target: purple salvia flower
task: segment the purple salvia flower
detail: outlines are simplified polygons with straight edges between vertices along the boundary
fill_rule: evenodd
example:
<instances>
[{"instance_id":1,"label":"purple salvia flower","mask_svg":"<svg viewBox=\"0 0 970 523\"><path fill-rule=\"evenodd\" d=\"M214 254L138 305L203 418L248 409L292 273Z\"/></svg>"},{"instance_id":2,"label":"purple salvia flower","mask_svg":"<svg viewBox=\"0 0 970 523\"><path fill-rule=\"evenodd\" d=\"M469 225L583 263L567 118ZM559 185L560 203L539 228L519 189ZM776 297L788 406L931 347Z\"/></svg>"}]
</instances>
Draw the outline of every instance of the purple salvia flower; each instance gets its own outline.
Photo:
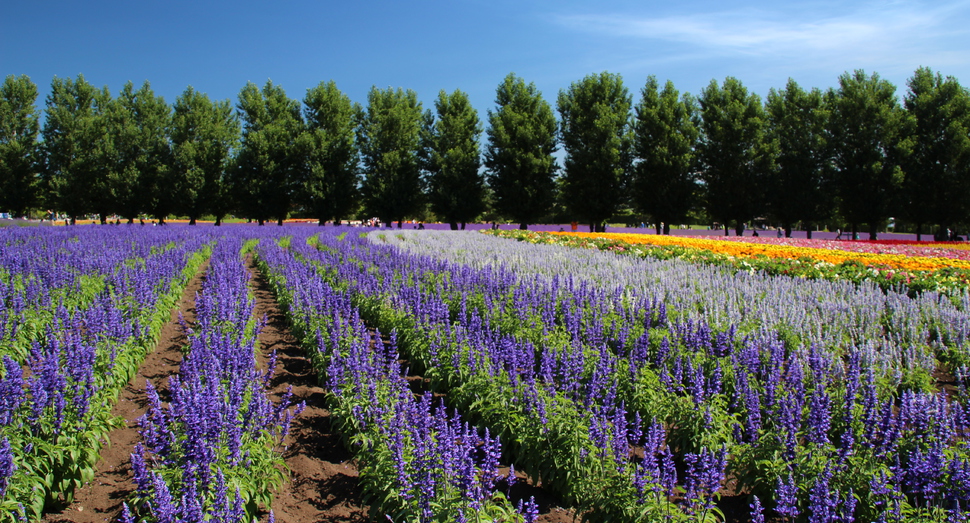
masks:
<instances>
[{"instance_id":1,"label":"purple salvia flower","mask_svg":"<svg viewBox=\"0 0 970 523\"><path fill-rule=\"evenodd\" d=\"M152 494L149 503L150 508L158 523L177 523L177 517L178 511L167 485L159 474L152 472L151 475Z\"/></svg>"},{"instance_id":2,"label":"purple salvia flower","mask_svg":"<svg viewBox=\"0 0 970 523\"><path fill-rule=\"evenodd\" d=\"M829 485L832 477L832 470L830 465L826 465L824 471L819 475L810 492L808 509L809 513L809 523L833 523L837 521L837 515L838 497L836 492L832 492Z\"/></svg>"},{"instance_id":3,"label":"purple salvia flower","mask_svg":"<svg viewBox=\"0 0 970 523\"><path fill-rule=\"evenodd\" d=\"M136 523L136 519L132 514L129 508L127 503L122 503L122 513L119 518L119 523Z\"/></svg>"},{"instance_id":4,"label":"purple salvia flower","mask_svg":"<svg viewBox=\"0 0 970 523\"><path fill-rule=\"evenodd\" d=\"M0 442L0 499L3 499L9 484L9 480L17 469L17 467L14 461L14 456L8 439L4 436Z\"/></svg>"},{"instance_id":5,"label":"purple salvia flower","mask_svg":"<svg viewBox=\"0 0 970 523\"><path fill-rule=\"evenodd\" d=\"M807 438L810 443L823 444L828 443L828 434L831 424L830 399L823 386L820 383L812 393L809 407L808 430Z\"/></svg>"},{"instance_id":6,"label":"purple salvia flower","mask_svg":"<svg viewBox=\"0 0 970 523\"><path fill-rule=\"evenodd\" d=\"M797 488L790 473L786 480L779 476L776 491L776 512L783 517L793 520L799 515L799 511L797 507Z\"/></svg>"},{"instance_id":7,"label":"purple salvia flower","mask_svg":"<svg viewBox=\"0 0 970 523\"><path fill-rule=\"evenodd\" d=\"M524 502L520 499L517 505L518 512L524 516L525 523L534 523L537 521L539 513L539 508L533 495L528 501Z\"/></svg>"},{"instance_id":8,"label":"purple salvia flower","mask_svg":"<svg viewBox=\"0 0 970 523\"><path fill-rule=\"evenodd\" d=\"M763 508L758 497L753 495L753 501L750 506L751 512L751 523L764 523L765 521L763 512Z\"/></svg>"}]
</instances>

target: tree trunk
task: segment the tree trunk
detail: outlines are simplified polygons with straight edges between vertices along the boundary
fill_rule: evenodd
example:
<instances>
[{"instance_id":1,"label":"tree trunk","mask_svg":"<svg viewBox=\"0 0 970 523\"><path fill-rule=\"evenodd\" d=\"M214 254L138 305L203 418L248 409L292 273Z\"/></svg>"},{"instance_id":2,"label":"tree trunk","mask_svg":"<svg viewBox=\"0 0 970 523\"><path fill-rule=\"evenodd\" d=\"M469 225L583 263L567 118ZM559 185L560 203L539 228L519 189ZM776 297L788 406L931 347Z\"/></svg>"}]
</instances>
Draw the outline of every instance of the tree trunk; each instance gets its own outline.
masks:
<instances>
[{"instance_id":1,"label":"tree trunk","mask_svg":"<svg viewBox=\"0 0 970 523\"><path fill-rule=\"evenodd\" d=\"M939 234L943 241L950 241L951 235L949 229L949 224L945 223L940 223Z\"/></svg>"},{"instance_id":2,"label":"tree trunk","mask_svg":"<svg viewBox=\"0 0 970 523\"><path fill-rule=\"evenodd\" d=\"M196 219L193 215L189 220L189 225L196 225Z\"/></svg>"},{"instance_id":3,"label":"tree trunk","mask_svg":"<svg viewBox=\"0 0 970 523\"><path fill-rule=\"evenodd\" d=\"M736 236L743 236L744 232L744 228L743 223L739 220L737 220L736 222L735 233L736 231Z\"/></svg>"},{"instance_id":4,"label":"tree trunk","mask_svg":"<svg viewBox=\"0 0 970 523\"><path fill-rule=\"evenodd\" d=\"M258 219L257 220L258 226L264 226L264 219L260 218Z\"/></svg>"},{"instance_id":5,"label":"tree trunk","mask_svg":"<svg viewBox=\"0 0 970 523\"><path fill-rule=\"evenodd\" d=\"M321 218L322 219L318 219L318 226L324 226L326 222L326 220Z\"/></svg>"},{"instance_id":6,"label":"tree trunk","mask_svg":"<svg viewBox=\"0 0 970 523\"><path fill-rule=\"evenodd\" d=\"M284 218L280 217L279 219L278 217L277 224L279 226L283 226Z\"/></svg>"},{"instance_id":7,"label":"tree trunk","mask_svg":"<svg viewBox=\"0 0 970 523\"><path fill-rule=\"evenodd\" d=\"M659 221L655 223L655 227L656 233L657 235L661 235L663 232L661 226L661 221L660 223Z\"/></svg>"},{"instance_id":8,"label":"tree trunk","mask_svg":"<svg viewBox=\"0 0 970 523\"><path fill-rule=\"evenodd\" d=\"M333 224L335 226L340 226L342 223L342 219L338 218L336 219L334 219Z\"/></svg>"},{"instance_id":9,"label":"tree trunk","mask_svg":"<svg viewBox=\"0 0 970 523\"><path fill-rule=\"evenodd\" d=\"M727 222L726 221L723 227L724 227L724 236L727 237L730 235L730 231L729 226Z\"/></svg>"},{"instance_id":10,"label":"tree trunk","mask_svg":"<svg viewBox=\"0 0 970 523\"><path fill-rule=\"evenodd\" d=\"M449 222L450 228L450 230L458 230L458 223L455 221L451 221Z\"/></svg>"},{"instance_id":11,"label":"tree trunk","mask_svg":"<svg viewBox=\"0 0 970 523\"><path fill-rule=\"evenodd\" d=\"M807 234L807 239L812 239L812 232L811 228L808 228L806 232Z\"/></svg>"},{"instance_id":12,"label":"tree trunk","mask_svg":"<svg viewBox=\"0 0 970 523\"><path fill-rule=\"evenodd\" d=\"M134 219L133 217L129 217L127 221L128 226L129 225L133 225L133 221Z\"/></svg>"},{"instance_id":13,"label":"tree trunk","mask_svg":"<svg viewBox=\"0 0 970 523\"><path fill-rule=\"evenodd\" d=\"M528 230L528 224L524 223L520 223L519 228L521 230Z\"/></svg>"},{"instance_id":14,"label":"tree trunk","mask_svg":"<svg viewBox=\"0 0 970 523\"><path fill-rule=\"evenodd\" d=\"M916 223L916 232L917 240L915 241L922 241L921 237L922 235L922 224L920 223Z\"/></svg>"},{"instance_id":15,"label":"tree trunk","mask_svg":"<svg viewBox=\"0 0 970 523\"><path fill-rule=\"evenodd\" d=\"M461 222L461 230L466 230L466 222L462 221L464 222Z\"/></svg>"},{"instance_id":16,"label":"tree trunk","mask_svg":"<svg viewBox=\"0 0 970 523\"><path fill-rule=\"evenodd\" d=\"M670 226L669 222L665 222L664 224L663 233L665 235L670 235Z\"/></svg>"},{"instance_id":17,"label":"tree trunk","mask_svg":"<svg viewBox=\"0 0 970 523\"><path fill-rule=\"evenodd\" d=\"M871 223L873 224L870 224L869 236L869 240L872 241L876 241L877 239L877 226L875 223Z\"/></svg>"},{"instance_id":18,"label":"tree trunk","mask_svg":"<svg viewBox=\"0 0 970 523\"><path fill-rule=\"evenodd\" d=\"M397 227L398 229L402 229L403 227L403 220L398 220L397 223Z\"/></svg>"},{"instance_id":19,"label":"tree trunk","mask_svg":"<svg viewBox=\"0 0 970 523\"><path fill-rule=\"evenodd\" d=\"M786 238L791 238L792 232L792 227L789 225L784 228ZM810 235L810 230L809 233Z\"/></svg>"},{"instance_id":20,"label":"tree trunk","mask_svg":"<svg viewBox=\"0 0 970 523\"><path fill-rule=\"evenodd\" d=\"M854 240L857 238L858 234L858 226L856 223L852 223L850 229L851 227L851 233L850 240Z\"/></svg>"},{"instance_id":21,"label":"tree trunk","mask_svg":"<svg viewBox=\"0 0 970 523\"><path fill-rule=\"evenodd\" d=\"M104 225L107 223L106 214L104 213L99 213L100 224L103 225Z\"/></svg>"}]
</instances>

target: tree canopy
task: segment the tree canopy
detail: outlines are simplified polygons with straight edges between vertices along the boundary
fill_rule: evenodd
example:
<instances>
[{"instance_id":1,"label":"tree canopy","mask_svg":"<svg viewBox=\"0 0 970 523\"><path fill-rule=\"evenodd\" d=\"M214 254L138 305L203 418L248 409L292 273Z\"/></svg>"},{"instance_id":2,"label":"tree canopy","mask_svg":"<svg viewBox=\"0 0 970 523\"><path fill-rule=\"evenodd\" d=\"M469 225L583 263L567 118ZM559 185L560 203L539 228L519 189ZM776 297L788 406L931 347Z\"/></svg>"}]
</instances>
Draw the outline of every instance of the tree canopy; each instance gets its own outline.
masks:
<instances>
[{"instance_id":1,"label":"tree canopy","mask_svg":"<svg viewBox=\"0 0 970 523\"><path fill-rule=\"evenodd\" d=\"M43 163L38 140L40 114L35 105L38 94L37 86L26 75L16 76L11 75L6 77L0 89L0 208L10 209L17 216L23 215L38 202L40 194L38 174Z\"/></svg>"},{"instance_id":2,"label":"tree canopy","mask_svg":"<svg viewBox=\"0 0 970 523\"><path fill-rule=\"evenodd\" d=\"M770 173L766 202L771 214L784 227L786 236L790 237L793 225L800 221L810 224L820 222L831 216L832 198L827 182L829 178L829 152L826 128L829 117L829 111L822 92L816 88L806 93L794 80L789 80L784 90L770 90L766 104L768 136L774 143L775 167Z\"/></svg>"},{"instance_id":3,"label":"tree canopy","mask_svg":"<svg viewBox=\"0 0 970 523\"><path fill-rule=\"evenodd\" d=\"M360 105L353 102L330 81L309 89L304 100L304 113L308 132L306 164L304 168L300 197L300 201L311 215L317 218L321 225L331 218L337 223L355 213L360 203L360 156L355 134L363 112Z\"/></svg>"},{"instance_id":4,"label":"tree canopy","mask_svg":"<svg viewBox=\"0 0 970 523\"><path fill-rule=\"evenodd\" d=\"M147 213L162 221L175 214L194 221L212 214L218 223L228 213L262 222L294 215L324 222L379 217L384 223L433 216L458 228L475 219L510 220L525 228L544 219L587 221L596 229L609 221L655 221L659 233L669 233L670 223L733 222L738 233L748 221L810 231L814 226L868 228L871 239L892 220L920 236L927 226L940 237L970 228L970 92L955 79L920 67L909 80L902 105L892 84L862 71L842 74L835 90L803 89L790 79L783 89L771 89L764 103L734 78L711 82L696 98L649 77L631 114L632 100L619 76L605 72L587 76L559 92L556 115L536 87L511 73L499 85L485 127L464 91L440 92L432 110L424 111L413 90L371 88L366 109L341 92L331 80L308 90L301 104L270 81L260 88L250 82L241 91L234 110L230 101L215 102L190 87L169 106L145 81L139 89L128 81L114 99L106 87L96 88L84 78L54 78L42 113L36 108L37 88L26 76L8 76L0 87L0 211L31 215L43 208L72 217L121 215L130 221ZM560 145L563 171L556 165Z\"/></svg>"},{"instance_id":5,"label":"tree canopy","mask_svg":"<svg viewBox=\"0 0 970 523\"><path fill-rule=\"evenodd\" d=\"M726 224L733 219L738 236L743 232L744 224L764 210L763 195L771 158L765 136L766 118L760 98L755 94L749 93L739 80L728 76L720 87L714 80L704 89L700 98L702 121L702 132L698 153L701 164L707 207L711 217L725 221L725 235L729 232Z\"/></svg>"},{"instance_id":6,"label":"tree canopy","mask_svg":"<svg viewBox=\"0 0 970 523\"><path fill-rule=\"evenodd\" d=\"M111 210L132 221L141 212L148 212L161 222L175 209L177 188L171 169L171 151L169 133L172 108L160 97L155 95L147 81L136 91L129 81L109 106L108 117L108 126L111 136L108 146L112 158L109 183L116 203Z\"/></svg>"},{"instance_id":7,"label":"tree canopy","mask_svg":"<svg viewBox=\"0 0 970 523\"><path fill-rule=\"evenodd\" d=\"M217 225L230 208L227 173L240 135L240 123L228 100L213 102L206 94L198 92L190 86L175 101L171 129L172 155L172 175L176 188L178 211L187 215L192 225L204 214L210 213L215 215Z\"/></svg>"},{"instance_id":8,"label":"tree canopy","mask_svg":"<svg viewBox=\"0 0 970 523\"><path fill-rule=\"evenodd\" d=\"M362 189L365 209L369 215L378 217L385 225L397 220L399 228L404 218L417 213L422 202L423 190L420 169L421 132L423 121L422 106L414 91L399 89L380 89L373 87L368 94L368 105L358 130L358 139L363 161L365 176Z\"/></svg>"},{"instance_id":9,"label":"tree canopy","mask_svg":"<svg viewBox=\"0 0 970 523\"><path fill-rule=\"evenodd\" d=\"M480 170L481 165L479 143L483 129L477 111L472 107L467 94L459 90L449 94L442 90L435 101L436 117L428 113L424 130L425 168L428 173L428 194L432 211L451 225L451 229L464 229L466 223L474 219L485 210L485 195L484 178Z\"/></svg>"},{"instance_id":10,"label":"tree canopy","mask_svg":"<svg viewBox=\"0 0 970 523\"><path fill-rule=\"evenodd\" d=\"M108 178L103 174L110 170L109 136L105 132L107 107L111 100L107 87L99 90L85 80L80 74L76 81L69 78L54 78L46 102L46 117L42 133L46 161L45 180L49 184L51 205L67 213L73 221L78 217L93 212L100 214L103 220L111 204Z\"/></svg>"},{"instance_id":11,"label":"tree canopy","mask_svg":"<svg viewBox=\"0 0 970 523\"><path fill-rule=\"evenodd\" d=\"M555 177L557 166L553 153L557 150L556 135L558 126L551 107L544 99L533 83L528 84L511 72L496 89L496 109L488 112L489 125L486 131L488 139L485 154L485 165L488 170L487 179L495 197L496 210L518 222L522 230L546 214L552 205L555 194Z\"/></svg>"},{"instance_id":12,"label":"tree canopy","mask_svg":"<svg viewBox=\"0 0 970 523\"><path fill-rule=\"evenodd\" d=\"M912 117L910 124L912 128L909 155L904 159L903 203L907 217L916 224L918 240L924 224L936 223L944 231L970 214L970 94L952 77L943 78L939 73L934 74L929 68L919 68L908 82L909 88L904 100L906 110Z\"/></svg>"},{"instance_id":13,"label":"tree canopy","mask_svg":"<svg viewBox=\"0 0 970 523\"><path fill-rule=\"evenodd\" d=\"M634 207L640 211L651 215L656 224L658 234L669 234L670 223L684 219L695 203L698 192L696 150L699 137L699 119L696 101L687 93L681 97L671 81L667 81L661 91L655 77L650 76L641 92L641 100L636 107L634 125L634 153L636 160L632 190Z\"/></svg>"},{"instance_id":14,"label":"tree canopy","mask_svg":"<svg viewBox=\"0 0 970 523\"><path fill-rule=\"evenodd\" d=\"M232 184L237 206L244 216L257 220L260 225L274 217L280 226L288 216L296 183L300 176L304 146L303 139L303 123L299 102L288 97L283 88L268 81L261 90L250 82L240 92L237 108L243 123L242 143L233 172Z\"/></svg>"},{"instance_id":15,"label":"tree canopy","mask_svg":"<svg viewBox=\"0 0 970 523\"><path fill-rule=\"evenodd\" d=\"M905 138L908 116L901 108L895 94L895 86L877 75L867 75L860 69L851 74L845 73L839 77L839 89L828 91L832 112L830 124L833 163L838 172L835 179L840 211L855 235L860 224L869 224L869 239L877 240L877 229L889 216L889 210L903 179L901 161L906 145Z\"/></svg>"},{"instance_id":16,"label":"tree canopy","mask_svg":"<svg viewBox=\"0 0 970 523\"><path fill-rule=\"evenodd\" d=\"M589 223L591 231L604 228L603 223L614 214L626 199L625 192L631 159L630 154L631 138L629 130L632 99L620 76L605 72L588 76L559 93L557 106L560 114L560 135L565 153L562 196L568 211Z\"/></svg>"}]
</instances>

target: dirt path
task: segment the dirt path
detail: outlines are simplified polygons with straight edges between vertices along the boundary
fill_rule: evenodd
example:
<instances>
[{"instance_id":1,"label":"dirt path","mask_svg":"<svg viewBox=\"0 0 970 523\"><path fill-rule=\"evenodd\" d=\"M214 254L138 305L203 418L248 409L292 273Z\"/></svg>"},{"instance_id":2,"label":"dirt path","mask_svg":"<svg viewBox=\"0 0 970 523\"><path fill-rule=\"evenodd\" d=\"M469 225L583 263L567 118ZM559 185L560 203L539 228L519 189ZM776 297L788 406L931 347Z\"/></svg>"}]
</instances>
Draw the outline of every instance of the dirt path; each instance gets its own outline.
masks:
<instances>
[{"instance_id":1,"label":"dirt path","mask_svg":"<svg viewBox=\"0 0 970 523\"><path fill-rule=\"evenodd\" d=\"M168 377L177 373L182 359L181 349L187 340L178 320L179 311L190 326L195 323L195 295L200 289L209 262L206 262L185 289L177 309L173 309L169 320L162 328L156 349L148 355L135 376L122 391L111 414L125 419L125 426L109 433L109 445L102 449L98 469L94 478L88 485L76 491L74 502L59 513L47 513L43 521L51 523L99 523L116 520L121 512L123 502L135 488L130 463L130 455L141 438L138 431L138 420L147 410L146 382L150 381L163 397L168 393Z\"/></svg>"},{"instance_id":2,"label":"dirt path","mask_svg":"<svg viewBox=\"0 0 970 523\"><path fill-rule=\"evenodd\" d=\"M277 523L366 522L368 509L362 503L357 471L352 454L343 447L337 434L330 431L329 411L324 408L325 391L320 386L311 364L290 332L284 316L266 280L250 261L257 317L267 316L267 323L259 337L261 366L266 367L271 352L276 349L277 359L275 375L272 382L272 398L276 403L291 385L295 403L306 401L306 409L293 420L285 445L284 459L290 472L290 480L276 496L272 507Z\"/></svg>"}]
</instances>

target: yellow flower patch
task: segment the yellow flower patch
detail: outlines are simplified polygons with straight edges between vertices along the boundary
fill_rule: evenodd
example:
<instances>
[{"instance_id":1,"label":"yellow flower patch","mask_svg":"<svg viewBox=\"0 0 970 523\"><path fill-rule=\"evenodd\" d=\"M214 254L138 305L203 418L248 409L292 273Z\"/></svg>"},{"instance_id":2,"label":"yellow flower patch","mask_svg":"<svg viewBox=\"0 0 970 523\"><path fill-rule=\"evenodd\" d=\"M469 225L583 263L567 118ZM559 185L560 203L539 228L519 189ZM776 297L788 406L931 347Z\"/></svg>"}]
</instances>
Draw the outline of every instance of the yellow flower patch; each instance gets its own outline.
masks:
<instances>
[{"instance_id":1,"label":"yellow flower patch","mask_svg":"<svg viewBox=\"0 0 970 523\"><path fill-rule=\"evenodd\" d=\"M946 258L938 258L840 251L832 249L800 247L727 241L704 238L620 233L583 233L564 232L551 234L584 238L602 238L622 241L632 244L643 244L663 246L673 245L707 250L716 253L741 258L749 258L759 256L794 259L809 258L834 264L838 264L848 261L854 261L869 265L882 266L915 271L933 271L949 267L964 269L970 269L970 262Z\"/></svg>"}]
</instances>

